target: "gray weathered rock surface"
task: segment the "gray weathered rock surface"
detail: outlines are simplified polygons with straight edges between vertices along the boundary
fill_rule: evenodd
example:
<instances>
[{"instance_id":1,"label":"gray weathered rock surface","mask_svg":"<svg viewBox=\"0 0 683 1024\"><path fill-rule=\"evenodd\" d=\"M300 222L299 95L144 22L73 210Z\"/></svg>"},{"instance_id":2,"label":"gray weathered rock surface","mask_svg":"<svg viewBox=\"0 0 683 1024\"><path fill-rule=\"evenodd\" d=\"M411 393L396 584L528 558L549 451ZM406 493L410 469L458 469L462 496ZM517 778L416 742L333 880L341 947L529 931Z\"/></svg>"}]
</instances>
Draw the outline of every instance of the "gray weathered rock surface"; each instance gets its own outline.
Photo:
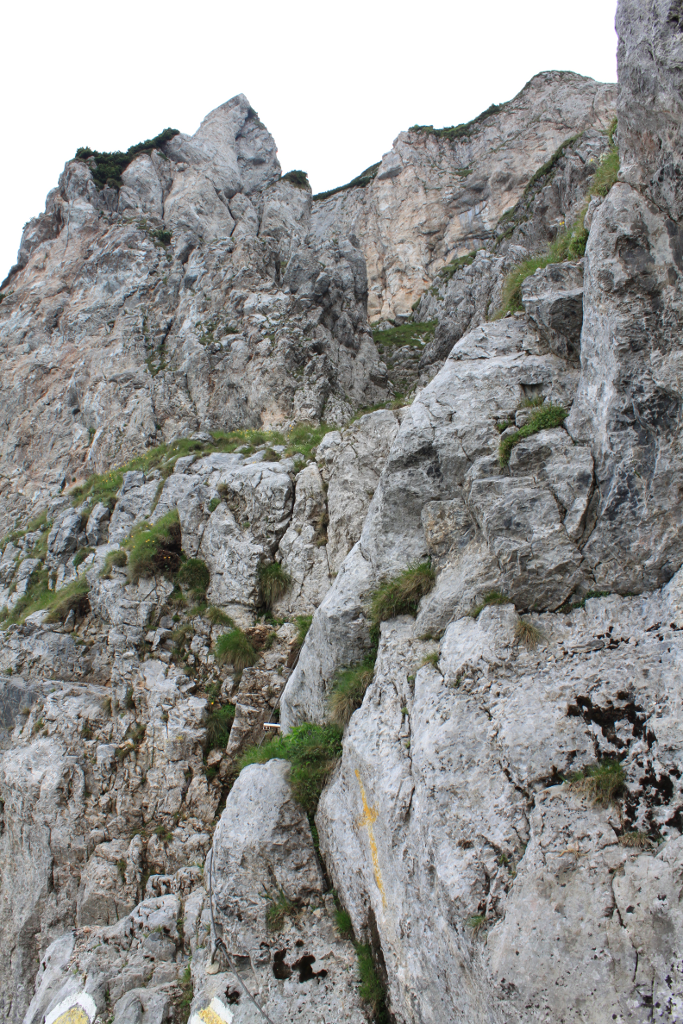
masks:
<instances>
[{"instance_id":1,"label":"gray weathered rock surface","mask_svg":"<svg viewBox=\"0 0 683 1024\"><path fill-rule=\"evenodd\" d=\"M395 1024L674 1023L683 1016L683 806L681 709L683 588L680 512L680 11L665 1L623 0L619 6L619 123L613 124L617 89L565 72L544 72L510 102L453 131L405 131L363 182L321 199L280 172L274 141L242 95L211 112L192 138L179 134L130 163L119 186L96 187L94 159L69 161L41 216L28 224L0 309L4 422L0 483L0 838L0 1017L9 1024L88 1019L88 1024L254 1023L261 1018L243 985L276 1024L303 1020L358 1024L374 1018L357 963L370 954ZM239 768L244 750L307 722L327 726L338 671L361 663L367 688L342 731L341 757L335 761L333 731L319 747L327 780L311 818L295 798L303 769L287 762L289 739L268 761ZM376 588L428 559L435 579L418 604L370 629ZM588 233L585 258L542 266L510 300L510 272L557 240L568 224ZM621 171L611 189L605 175L620 155ZM517 312L495 318L504 300Z\"/></svg>"}]
</instances>

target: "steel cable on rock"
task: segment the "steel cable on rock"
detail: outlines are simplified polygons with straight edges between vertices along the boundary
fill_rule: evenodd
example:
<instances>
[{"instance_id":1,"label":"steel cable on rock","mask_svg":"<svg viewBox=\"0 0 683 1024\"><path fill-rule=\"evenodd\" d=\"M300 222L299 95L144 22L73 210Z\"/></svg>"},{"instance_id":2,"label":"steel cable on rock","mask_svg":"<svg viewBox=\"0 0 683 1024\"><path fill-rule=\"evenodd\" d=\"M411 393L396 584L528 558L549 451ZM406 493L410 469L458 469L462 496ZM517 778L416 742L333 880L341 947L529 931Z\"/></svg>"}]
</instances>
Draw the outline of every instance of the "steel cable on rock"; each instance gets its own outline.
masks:
<instances>
[{"instance_id":1,"label":"steel cable on rock","mask_svg":"<svg viewBox=\"0 0 683 1024\"><path fill-rule=\"evenodd\" d=\"M237 971L231 957L223 940L216 931L213 904L212 876L213 856L213 849L209 853L208 884L210 910L212 927L214 938L214 946L221 949L226 959L230 969L244 990L247 996L263 1017L270 1024L275 1024L262 1008L251 993L240 975Z\"/></svg>"}]
</instances>

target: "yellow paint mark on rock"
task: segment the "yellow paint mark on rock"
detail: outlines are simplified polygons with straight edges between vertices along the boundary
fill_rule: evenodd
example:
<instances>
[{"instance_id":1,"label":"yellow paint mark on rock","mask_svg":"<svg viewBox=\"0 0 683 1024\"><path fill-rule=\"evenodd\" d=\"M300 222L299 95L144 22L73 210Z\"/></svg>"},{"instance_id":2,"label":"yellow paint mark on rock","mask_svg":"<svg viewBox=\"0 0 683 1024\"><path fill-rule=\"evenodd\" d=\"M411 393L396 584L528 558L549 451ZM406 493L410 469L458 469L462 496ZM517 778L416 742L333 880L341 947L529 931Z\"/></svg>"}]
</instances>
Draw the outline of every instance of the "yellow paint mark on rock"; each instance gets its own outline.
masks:
<instances>
[{"instance_id":1,"label":"yellow paint mark on rock","mask_svg":"<svg viewBox=\"0 0 683 1024\"><path fill-rule=\"evenodd\" d=\"M90 1019L84 1009L79 1006L75 1006L62 1013L54 1022L54 1024L90 1024Z\"/></svg>"},{"instance_id":2,"label":"yellow paint mark on rock","mask_svg":"<svg viewBox=\"0 0 683 1024\"><path fill-rule=\"evenodd\" d=\"M371 852L375 882L381 894L383 906L386 906L386 897L380 869L377 847L374 835L373 826L378 817L378 812L376 808L371 808L368 804L364 787L359 772L356 768L355 773L359 784L363 808L363 815L357 820L356 824L358 828L366 828Z\"/></svg>"},{"instance_id":3,"label":"yellow paint mark on rock","mask_svg":"<svg viewBox=\"0 0 683 1024\"><path fill-rule=\"evenodd\" d=\"M189 1024L231 1024L233 1017L232 1011L227 1008L218 997L214 997L211 1001L209 1005L193 1014Z\"/></svg>"}]
</instances>

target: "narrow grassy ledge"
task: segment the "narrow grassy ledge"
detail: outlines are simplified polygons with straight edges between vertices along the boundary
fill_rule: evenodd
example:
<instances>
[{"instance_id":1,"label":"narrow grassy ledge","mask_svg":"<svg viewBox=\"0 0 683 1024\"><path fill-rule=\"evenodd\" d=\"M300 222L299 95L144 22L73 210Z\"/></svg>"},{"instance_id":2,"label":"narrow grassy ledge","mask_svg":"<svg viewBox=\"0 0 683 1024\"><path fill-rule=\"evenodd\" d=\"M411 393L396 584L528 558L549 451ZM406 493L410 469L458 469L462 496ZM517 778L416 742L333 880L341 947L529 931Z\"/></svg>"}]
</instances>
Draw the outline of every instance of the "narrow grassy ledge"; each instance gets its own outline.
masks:
<instances>
[{"instance_id":1,"label":"narrow grassy ledge","mask_svg":"<svg viewBox=\"0 0 683 1024\"><path fill-rule=\"evenodd\" d=\"M389 1024L390 1018L386 1003L386 992L375 968L370 945L357 943L355 947L357 956L360 978L359 995L371 1008L373 1014L374 1024Z\"/></svg>"},{"instance_id":2,"label":"narrow grassy ledge","mask_svg":"<svg viewBox=\"0 0 683 1024\"><path fill-rule=\"evenodd\" d=\"M436 129L430 125L415 125L408 129L411 132L434 136L447 139L451 141L469 136L481 123L503 110L506 104L493 104L469 122L453 126Z\"/></svg>"},{"instance_id":3,"label":"narrow grassy ledge","mask_svg":"<svg viewBox=\"0 0 683 1024\"><path fill-rule=\"evenodd\" d=\"M203 456L218 452L232 453L239 450L245 457L254 454L258 447L265 445L284 445L286 450L280 456L310 461L313 451L327 432L338 428L324 423L317 426L303 424L297 425L286 435L276 431L256 430L213 431L209 442L188 438L179 439L168 444L158 445L133 458L123 465L104 474L94 475L67 492L75 507L85 502L89 508L99 501L113 509L125 473L132 470L141 470L146 473L158 468L164 480L172 473L179 458L191 455Z\"/></svg>"},{"instance_id":4,"label":"narrow grassy ledge","mask_svg":"<svg viewBox=\"0 0 683 1024\"><path fill-rule=\"evenodd\" d=\"M316 194L312 197L314 201L321 201L341 192L349 190L353 188L360 187L365 188L373 181L377 174L381 162L377 162L364 170L363 172L346 184L321 193Z\"/></svg>"},{"instance_id":5,"label":"narrow grassy ledge","mask_svg":"<svg viewBox=\"0 0 683 1024\"><path fill-rule=\"evenodd\" d=\"M438 275L444 282L449 282L456 273L463 268L472 264L476 256L476 251L473 250L468 253L454 259L439 270Z\"/></svg>"},{"instance_id":6,"label":"narrow grassy ledge","mask_svg":"<svg viewBox=\"0 0 683 1024\"><path fill-rule=\"evenodd\" d=\"M542 430L555 428L562 425L567 415L567 411L561 406L549 405L540 408L523 427L501 439L499 450L500 466L507 466L509 462L513 448L524 439Z\"/></svg>"},{"instance_id":7,"label":"narrow grassy ledge","mask_svg":"<svg viewBox=\"0 0 683 1024\"><path fill-rule=\"evenodd\" d=\"M211 706L205 723L206 731L205 751L208 752L216 747L224 749L227 745L232 725L235 715L235 706L230 704L219 706Z\"/></svg>"},{"instance_id":8,"label":"narrow grassy ledge","mask_svg":"<svg viewBox=\"0 0 683 1024\"><path fill-rule=\"evenodd\" d=\"M373 329L373 338L376 344L382 346L401 346L408 345L419 346L424 342L425 344L432 340L438 321L434 320L420 323L406 323L384 330Z\"/></svg>"},{"instance_id":9,"label":"narrow grassy ledge","mask_svg":"<svg viewBox=\"0 0 683 1024\"><path fill-rule=\"evenodd\" d=\"M4 621L8 624L24 622L27 616L41 610L48 610L48 622L63 622L73 608L76 617L81 618L90 611L89 597L89 585L86 577L80 577L58 591L50 589L48 569L40 568L35 571L30 578L26 593L21 596L12 610L6 612Z\"/></svg>"},{"instance_id":10,"label":"narrow grassy ledge","mask_svg":"<svg viewBox=\"0 0 683 1024\"><path fill-rule=\"evenodd\" d=\"M192 597L198 601L204 599L210 583L210 573L206 564L202 559L190 558L185 560L181 565L177 573L176 579L180 585L188 589Z\"/></svg>"}]
</instances>

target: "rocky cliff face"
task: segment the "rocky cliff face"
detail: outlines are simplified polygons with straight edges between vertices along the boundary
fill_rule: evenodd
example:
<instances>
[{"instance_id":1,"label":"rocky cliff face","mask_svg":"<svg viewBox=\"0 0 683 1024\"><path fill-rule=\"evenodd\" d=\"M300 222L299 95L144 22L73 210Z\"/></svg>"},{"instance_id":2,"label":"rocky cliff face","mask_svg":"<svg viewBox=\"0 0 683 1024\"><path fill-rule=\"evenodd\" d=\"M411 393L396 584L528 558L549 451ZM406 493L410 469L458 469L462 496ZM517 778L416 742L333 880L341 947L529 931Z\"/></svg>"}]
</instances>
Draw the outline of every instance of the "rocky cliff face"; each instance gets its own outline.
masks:
<instances>
[{"instance_id":1,"label":"rocky cliff face","mask_svg":"<svg viewBox=\"0 0 683 1024\"><path fill-rule=\"evenodd\" d=\"M558 71L536 76L514 100L461 127L405 131L379 165L327 197L312 197L302 174L281 177L273 140L243 96L211 112L193 138L166 131L106 181L103 156L85 151L68 164L41 217L26 226L17 266L3 287L0 324L5 363L1 509L7 529L0 558L0 879L0 1016L13 1024L179 1024L305 1021L494 1024L678 1021L683 1003L681 643L683 624L679 347L680 12L676 3L622 0L618 9L619 89Z\"/></svg>"}]
</instances>

